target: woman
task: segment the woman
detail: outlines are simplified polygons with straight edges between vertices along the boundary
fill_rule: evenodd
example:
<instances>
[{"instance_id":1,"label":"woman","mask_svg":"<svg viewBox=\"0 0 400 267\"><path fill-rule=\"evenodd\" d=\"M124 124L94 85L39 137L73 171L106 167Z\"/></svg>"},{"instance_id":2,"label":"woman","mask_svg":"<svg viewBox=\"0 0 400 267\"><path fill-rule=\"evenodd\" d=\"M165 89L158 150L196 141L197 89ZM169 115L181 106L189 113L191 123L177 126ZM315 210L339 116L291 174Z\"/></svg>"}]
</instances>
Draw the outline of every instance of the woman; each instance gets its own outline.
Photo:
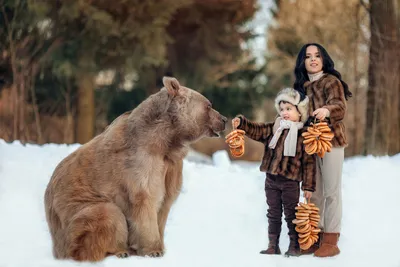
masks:
<instances>
[{"instance_id":1,"label":"woman","mask_svg":"<svg viewBox=\"0 0 400 267\"><path fill-rule=\"evenodd\" d=\"M322 230L320 237L320 243L316 244L308 250L302 253L307 254L314 253L314 256L323 257L335 256L341 252L337 245L341 230L342 208L342 195L341 191L342 171L342 167L344 159L344 149L347 145L347 141L345 133L345 127L343 121L346 111L346 100L352 96L347 84L341 79L341 75L338 71L334 69L334 62L324 48L320 45L316 43L310 43L303 46L300 51L297 58L295 70L295 79L294 88L301 93L309 97L309 115L314 116L320 120L329 119L330 123L333 127L333 131L335 135L332 141L333 147L331 153L326 153L323 159L318 158L318 163L322 174L317 176L316 189L312 196L311 201L319 207L320 211L320 227Z\"/></svg>"}]
</instances>

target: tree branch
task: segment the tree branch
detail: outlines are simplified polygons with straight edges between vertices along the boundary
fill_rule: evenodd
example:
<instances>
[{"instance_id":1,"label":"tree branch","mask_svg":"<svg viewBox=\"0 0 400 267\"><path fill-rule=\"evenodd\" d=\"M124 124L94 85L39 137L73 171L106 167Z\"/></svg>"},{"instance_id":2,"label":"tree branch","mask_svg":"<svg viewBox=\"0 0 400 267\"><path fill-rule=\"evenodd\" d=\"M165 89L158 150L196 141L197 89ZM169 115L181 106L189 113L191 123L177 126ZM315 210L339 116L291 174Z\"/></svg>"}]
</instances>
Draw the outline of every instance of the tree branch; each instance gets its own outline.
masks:
<instances>
[{"instance_id":1,"label":"tree branch","mask_svg":"<svg viewBox=\"0 0 400 267\"><path fill-rule=\"evenodd\" d=\"M63 43L63 39L62 37L58 37L53 41L47 49L45 53L40 56L40 58L36 57L37 58L32 58L30 64L32 67L32 75L34 76L36 75L41 64L48 59L48 58L54 50L60 47Z\"/></svg>"}]
</instances>

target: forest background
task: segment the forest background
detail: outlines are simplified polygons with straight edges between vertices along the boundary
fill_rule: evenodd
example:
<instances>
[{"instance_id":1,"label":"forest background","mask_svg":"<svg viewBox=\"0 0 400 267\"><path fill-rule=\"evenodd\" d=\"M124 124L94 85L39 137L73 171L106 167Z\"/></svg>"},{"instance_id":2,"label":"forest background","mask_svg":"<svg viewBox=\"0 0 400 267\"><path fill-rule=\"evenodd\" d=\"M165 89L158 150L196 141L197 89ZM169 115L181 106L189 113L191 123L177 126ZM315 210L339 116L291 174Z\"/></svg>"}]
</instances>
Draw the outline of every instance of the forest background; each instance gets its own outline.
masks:
<instances>
[{"instance_id":1,"label":"forest background","mask_svg":"<svg viewBox=\"0 0 400 267\"><path fill-rule=\"evenodd\" d=\"M102 0L0 0L0 138L10 142L17 140L23 143L43 144L48 143L85 143L98 134L119 115L134 108L147 97L161 88L163 75L175 76L183 85L197 90L209 98L216 109L229 118L240 113L255 121L270 121L277 115L273 105L274 96L281 88L293 85L295 59L302 45L309 42L318 42L327 49L353 94L347 103L348 111L345 121L349 143L345 156L364 155L392 155L400 152L400 0L161 0L116 0L112 1ZM204 138L192 146L195 150L209 155L227 147L222 138ZM260 160L263 150L262 145L246 139L246 152L242 160Z\"/></svg>"}]
</instances>

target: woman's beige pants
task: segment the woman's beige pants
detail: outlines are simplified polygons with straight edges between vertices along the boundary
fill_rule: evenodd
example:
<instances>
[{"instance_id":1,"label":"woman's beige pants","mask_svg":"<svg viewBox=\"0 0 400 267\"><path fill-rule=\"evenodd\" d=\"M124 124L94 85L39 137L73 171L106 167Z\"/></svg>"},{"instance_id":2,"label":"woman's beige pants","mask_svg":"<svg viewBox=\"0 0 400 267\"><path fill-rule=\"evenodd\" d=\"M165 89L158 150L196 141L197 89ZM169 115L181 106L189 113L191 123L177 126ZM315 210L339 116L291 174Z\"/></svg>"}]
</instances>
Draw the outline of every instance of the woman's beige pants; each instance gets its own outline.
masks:
<instances>
[{"instance_id":1,"label":"woman's beige pants","mask_svg":"<svg viewBox=\"0 0 400 267\"><path fill-rule=\"evenodd\" d=\"M342 169L344 158L344 147L332 148L331 153L326 153L323 159L318 157L318 163L322 175L317 175L316 184L316 191L312 193L311 202L315 203L320 210L320 221L319 226L325 233L340 233L341 229L342 209L342 193L341 189L342 175Z\"/></svg>"}]
</instances>

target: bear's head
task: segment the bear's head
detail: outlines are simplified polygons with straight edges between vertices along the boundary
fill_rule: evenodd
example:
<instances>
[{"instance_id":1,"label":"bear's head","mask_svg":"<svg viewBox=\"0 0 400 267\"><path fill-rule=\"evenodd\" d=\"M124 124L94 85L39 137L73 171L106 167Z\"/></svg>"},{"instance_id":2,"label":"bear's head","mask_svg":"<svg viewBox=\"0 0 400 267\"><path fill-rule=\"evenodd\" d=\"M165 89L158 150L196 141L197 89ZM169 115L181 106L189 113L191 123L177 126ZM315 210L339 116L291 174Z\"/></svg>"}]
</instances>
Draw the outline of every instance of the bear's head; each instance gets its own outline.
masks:
<instances>
[{"instance_id":1,"label":"bear's head","mask_svg":"<svg viewBox=\"0 0 400 267\"><path fill-rule=\"evenodd\" d=\"M168 113L171 117L174 127L179 130L179 135L188 141L194 141L202 137L219 137L219 132L224 131L227 118L223 116L213 108L211 102L201 94L189 88L180 85L177 79L172 77L164 77L163 80L164 87L160 90L166 90L171 101L168 109Z\"/></svg>"}]
</instances>

